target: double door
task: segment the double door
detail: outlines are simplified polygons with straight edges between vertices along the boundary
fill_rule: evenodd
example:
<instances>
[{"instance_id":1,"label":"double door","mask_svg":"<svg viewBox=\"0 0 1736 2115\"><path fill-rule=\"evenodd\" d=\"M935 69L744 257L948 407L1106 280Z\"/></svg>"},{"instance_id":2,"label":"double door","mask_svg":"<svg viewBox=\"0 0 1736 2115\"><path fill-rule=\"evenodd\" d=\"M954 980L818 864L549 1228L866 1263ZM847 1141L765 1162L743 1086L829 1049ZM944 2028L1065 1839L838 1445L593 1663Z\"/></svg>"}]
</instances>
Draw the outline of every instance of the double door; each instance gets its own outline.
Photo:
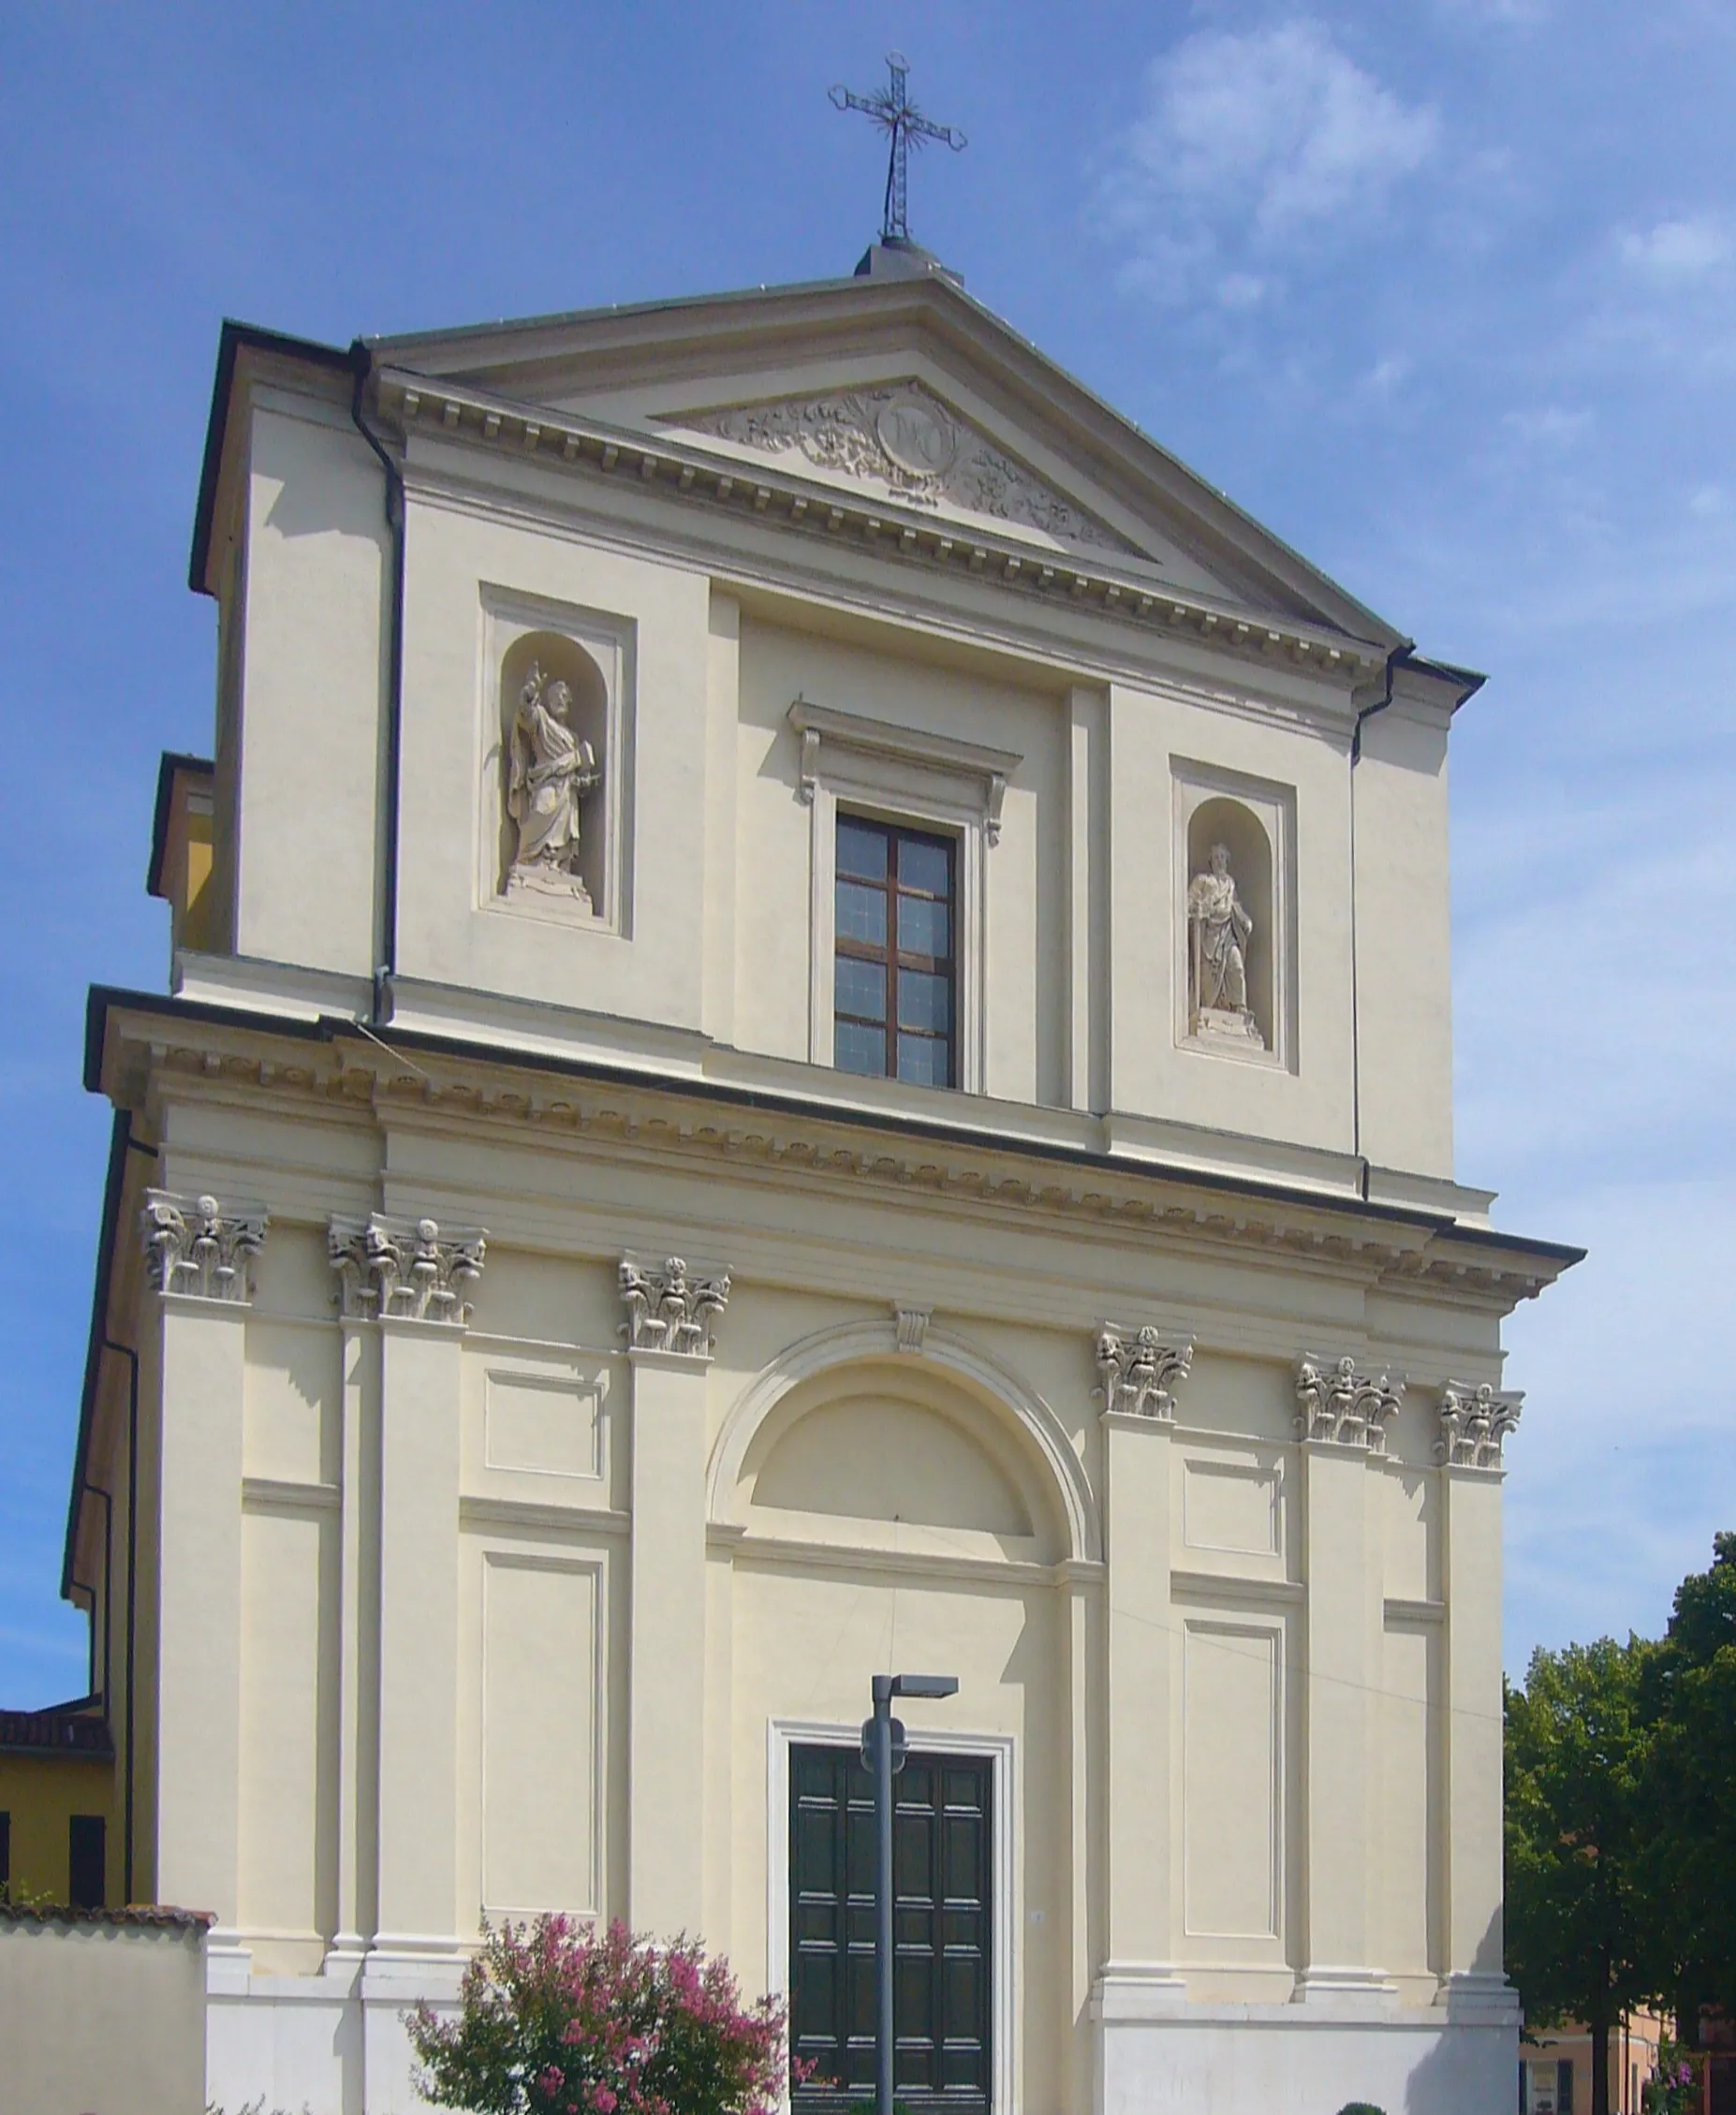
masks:
<instances>
[{"instance_id":1,"label":"double door","mask_svg":"<svg viewBox=\"0 0 1736 2115\"><path fill-rule=\"evenodd\" d=\"M989 2115L992 2058L992 1764L987 1757L912 1750L894 1785L895 2091L909 2110L957 2109L960 2115ZM791 2039L794 2055L817 2067L793 2099L801 2115L839 2115L874 2098L875 2064L875 1838L872 1783L853 1747L800 1744L790 1751L789 1875Z\"/></svg>"}]
</instances>

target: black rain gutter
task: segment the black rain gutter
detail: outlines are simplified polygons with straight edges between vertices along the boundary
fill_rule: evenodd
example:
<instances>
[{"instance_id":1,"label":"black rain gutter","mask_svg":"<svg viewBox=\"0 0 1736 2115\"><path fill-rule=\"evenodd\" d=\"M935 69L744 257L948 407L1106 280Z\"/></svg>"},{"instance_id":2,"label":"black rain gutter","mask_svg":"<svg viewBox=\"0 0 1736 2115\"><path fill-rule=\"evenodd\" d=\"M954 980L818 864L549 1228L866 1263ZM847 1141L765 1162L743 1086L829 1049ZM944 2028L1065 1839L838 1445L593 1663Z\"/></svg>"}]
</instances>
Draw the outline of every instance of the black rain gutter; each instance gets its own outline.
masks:
<instances>
[{"instance_id":1,"label":"black rain gutter","mask_svg":"<svg viewBox=\"0 0 1736 2115\"><path fill-rule=\"evenodd\" d=\"M386 736L379 830L378 917L373 993L373 1021L377 1027L390 1019L390 984L396 968L399 803L401 768L403 667L405 570L405 497L401 467L365 417L365 392L374 369L374 356L362 339L354 341L348 355L354 375L350 412L354 425L381 464L385 478L384 516L392 549Z\"/></svg>"},{"instance_id":2,"label":"black rain gutter","mask_svg":"<svg viewBox=\"0 0 1736 2115\"><path fill-rule=\"evenodd\" d=\"M105 1499L104 1656L106 1672L101 1691L105 1719L112 1700L108 1670L111 1656L113 1581L111 1563L112 1499L110 1492L88 1480L89 1456L105 1354L111 1352L128 1360L128 1416L127 1556L125 1623L125 1761L124 1790L124 1890L129 1902L133 1894L136 1823L135 1701L139 1451L139 1364L137 1349L120 1344L109 1335L108 1321L120 1210L128 1152L154 1158L157 1150L132 1137L132 1113L123 1109L115 1112L101 1212L96 1276L63 1560L61 1596L70 1601L78 1591L91 1594L90 1682L95 1692L96 1592L75 1576L78 1534L85 1493Z\"/></svg>"},{"instance_id":3,"label":"black rain gutter","mask_svg":"<svg viewBox=\"0 0 1736 2115\"><path fill-rule=\"evenodd\" d=\"M1491 1250L1545 1257L1567 1269L1585 1257L1582 1248L1462 1225L1454 1216L1167 1162L1140 1160L1086 1148L1035 1141L907 1114L847 1109L797 1094L742 1087L702 1078L657 1073L599 1061L500 1048L393 1024L391 1049L621 1087L662 1092L727 1108L808 1118L846 1126L1132 1178L1141 1178L1423 1229ZM83 1083L88 1091L100 1094L108 1014L114 1008L331 1046L363 1033L349 1016L285 1016L111 987L93 986L87 1003Z\"/></svg>"}]
</instances>

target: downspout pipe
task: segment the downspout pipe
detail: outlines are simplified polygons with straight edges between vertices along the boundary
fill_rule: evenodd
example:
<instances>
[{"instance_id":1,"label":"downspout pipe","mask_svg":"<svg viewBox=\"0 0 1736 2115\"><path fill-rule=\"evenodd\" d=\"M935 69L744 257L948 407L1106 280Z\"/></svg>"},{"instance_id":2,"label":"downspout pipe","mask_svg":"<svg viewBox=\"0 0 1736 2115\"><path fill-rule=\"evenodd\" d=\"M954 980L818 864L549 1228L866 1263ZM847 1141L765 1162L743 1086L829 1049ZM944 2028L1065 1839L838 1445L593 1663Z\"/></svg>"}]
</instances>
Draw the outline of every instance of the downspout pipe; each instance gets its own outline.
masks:
<instances>
[{"instance_id":1,"label":"downspout pipe","mask_svg":"<svg viewBox=\"0 0 1736 2115\"><path fill-rule=\"evenodd\" d=\"M74 1591L89 1595L86 1696L99 1698L106 1722L110 1701L110 1664L111 1660L108 1599L112 1586L112 1529L113 1499L110 1491L86 1479L82 1489L91 1496L104 1503L103 1567L99 1581L81 1581L74 1575L69 1581ZM99 1591L103 1598L103 1679L99 1688L96 1678L96 1640Z\"/></svg>"},{"instance_id":2,"label":"downspout pipe","mask_svg":"<svg viewBox=\"0 0 1736 2115\"><path fill-rule=\"evenodd\" d=\"M1348 755L1351 778L1349 806L1352 1094L1353 1153L1357 1161L1360 1195L1365 1203L1370 1194L1370 1167L1362 1149L1361 1097L1359 948L1357 923L1356 806L1354 773L1361 754L1364 724L1393 704L1396 668L1414 652L1414 641L1401 641L1387 654L1383 695L1356 712Z\"/></svg>"},{"instance_id":3,"label":"downspout pipe","mask_svg":"<svg viewBox=\"0 0 1736 2115\"><path fill-rule=\"evenodd\" d=\"M398 849L402 736L403 663L405 568L405 494L402 468L366 416L365 393L375 367L374 355L361 339L353 342L349 355L354 377L351 403L352 423L382 466L385 478L384 515L391 544L387 715L379 831L378 922L373 986L373 1026L381 1027L390 1020L391 981L396 972L398 913Z\"/></svg>"}]
</instances>

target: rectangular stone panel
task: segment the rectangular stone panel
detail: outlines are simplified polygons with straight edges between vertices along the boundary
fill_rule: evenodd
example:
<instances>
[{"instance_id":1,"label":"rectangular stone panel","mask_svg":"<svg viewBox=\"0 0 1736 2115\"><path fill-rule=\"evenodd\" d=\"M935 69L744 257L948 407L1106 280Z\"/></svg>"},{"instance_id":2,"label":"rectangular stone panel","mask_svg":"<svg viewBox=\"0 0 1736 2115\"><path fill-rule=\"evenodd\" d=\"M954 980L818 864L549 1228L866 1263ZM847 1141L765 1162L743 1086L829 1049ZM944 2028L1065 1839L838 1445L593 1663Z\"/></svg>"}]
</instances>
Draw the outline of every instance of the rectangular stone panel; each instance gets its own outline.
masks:
<instances>
[{"instance_id":1,"label":"rectangular stone panel","mask_svg":"<svg viewBox=\"0 0 1736 2115\"><path fill-rule=\"evenodd\" d=\"M597 1740L602 1664L599 1623L600 1568L596 1564L525 1559L489 1553L483 1571L482 1791L483 1897L490 1915L560 1910L590 1913L596 1905Z\"/></svg>"},{"instance_id":2,"label":"rectangular stone panel","mask_svg":"<svg viewBox=\"0 0 1736 2115\"><path fill-rule=\"evenodd\" d=\"M1183 1540L1189 1549L1270 1557L1279 1553L1279 1497L1276 1469L1249 1460L1189 1458L1184 1463L1183 1498Z\"/></svg>"},{"instance_id":3,"label":"rectangular stone panel","mask_svg":"<svg viewBox=\"0 0 1736 2115\"><path fill-rule=\"evenodd\" d=\"M485 1382L485 1461L488 1468L594 1479L602 1476L602 1383L599 1377L566 1377L490 1370Z\"/></svg>"},{"instance_id":4,"label":"rectangular stone panel","mask_svg":"<svg viewBox=\"0 0 1736 2115\"><path fill-rule=\"evenodd\" d=\"M1282 1792L1282 1635L1275 1625L1190 1620L1184 1633L1184 1924L1188 1936L1261 1940L1279 1933Z\"/></svg>"}]
</instances>

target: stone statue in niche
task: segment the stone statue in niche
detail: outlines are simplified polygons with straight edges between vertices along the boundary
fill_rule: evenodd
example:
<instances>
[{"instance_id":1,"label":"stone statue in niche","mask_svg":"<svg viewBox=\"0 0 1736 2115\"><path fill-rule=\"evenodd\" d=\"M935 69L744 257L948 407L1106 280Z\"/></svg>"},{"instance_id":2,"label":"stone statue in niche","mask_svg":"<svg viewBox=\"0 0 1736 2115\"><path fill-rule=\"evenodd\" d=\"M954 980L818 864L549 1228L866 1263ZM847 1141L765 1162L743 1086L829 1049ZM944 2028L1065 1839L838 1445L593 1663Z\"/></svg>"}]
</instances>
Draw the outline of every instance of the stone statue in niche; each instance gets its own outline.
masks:
<instances>
[{"instance_id":1,"label":"stone statue in niche","mask_svg":"<svg viewBox=\"0 0 1736 2115\"><path fill-rule=\"evenodd\" d=\"M592 908L590 894L575 867L580 845L580 803L581 796L601 784L602 772L590 743L577 737L570 723L573 700L569 684L533 665L522 685L508 737L507 807L518 835L508 884L508 890L522 888L575 901L588 913Z\"/></svg>"},{"instance_id":2,"label":"stone statue in niche","mask_svg":"<svg viewBox=\"0 0 1736 2115\"><path fill-rule=\"evenodd\" d=\"M1208 868L1191 877L1187 897L1189 982L1189 1034L1196 1037L1265 1048L1265 1039L1247 1003L1246 955L1254 929L1253 919L1239 900L1226 845L1211 846Z\"/></svg>"}]
</instances>

